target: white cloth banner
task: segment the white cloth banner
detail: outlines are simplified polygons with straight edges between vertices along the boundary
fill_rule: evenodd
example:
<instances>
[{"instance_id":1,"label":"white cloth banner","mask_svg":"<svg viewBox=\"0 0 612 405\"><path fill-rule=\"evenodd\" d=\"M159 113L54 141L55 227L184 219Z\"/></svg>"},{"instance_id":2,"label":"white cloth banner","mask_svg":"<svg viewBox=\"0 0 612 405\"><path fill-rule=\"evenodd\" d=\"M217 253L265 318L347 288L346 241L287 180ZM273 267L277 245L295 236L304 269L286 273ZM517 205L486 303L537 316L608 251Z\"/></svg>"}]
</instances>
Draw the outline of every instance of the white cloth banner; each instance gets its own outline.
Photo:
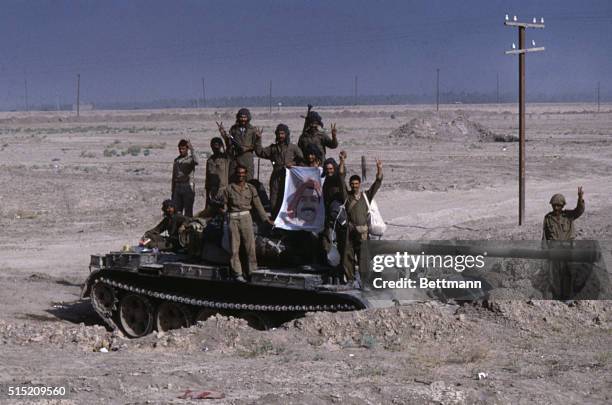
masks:
<instances>
[{"instance_id":1,"label":"white cloth banner","mask_svg":"<svg viewBox=\"0 0 612 405\"><path fill-rule=\"evenodd\" d=\"M325 211L322 190L321 168L305 167L293 167L290 169L286 169L284 196L280 211L275 221L276 227L288 230L299 230L310 231L318 233L324 229Z\"/></svg>"}]
</instances>

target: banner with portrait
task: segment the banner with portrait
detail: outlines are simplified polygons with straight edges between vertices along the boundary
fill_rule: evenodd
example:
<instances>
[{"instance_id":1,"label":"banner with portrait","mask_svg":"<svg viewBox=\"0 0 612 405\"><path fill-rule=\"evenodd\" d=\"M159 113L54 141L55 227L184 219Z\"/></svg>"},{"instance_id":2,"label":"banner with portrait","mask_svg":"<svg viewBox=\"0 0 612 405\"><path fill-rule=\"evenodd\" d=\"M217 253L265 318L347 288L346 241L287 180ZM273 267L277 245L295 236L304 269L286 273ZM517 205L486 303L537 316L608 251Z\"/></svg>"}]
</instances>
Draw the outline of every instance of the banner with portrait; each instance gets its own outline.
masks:
<instances>
[{"instance_id":1,"label":"banner with portrait","mask_svg":"<svg viewBox=\"0 0 612 405\"><path fill-rule=\"evenodd\" d=\"M305 167L293 167L290 169L286 169L284 196L280 211L275 221L276 227L288 230L297 230L310 231L318 233L324 229L325 211L322 190L321 168Z\"/></svg>"}]
</instances>

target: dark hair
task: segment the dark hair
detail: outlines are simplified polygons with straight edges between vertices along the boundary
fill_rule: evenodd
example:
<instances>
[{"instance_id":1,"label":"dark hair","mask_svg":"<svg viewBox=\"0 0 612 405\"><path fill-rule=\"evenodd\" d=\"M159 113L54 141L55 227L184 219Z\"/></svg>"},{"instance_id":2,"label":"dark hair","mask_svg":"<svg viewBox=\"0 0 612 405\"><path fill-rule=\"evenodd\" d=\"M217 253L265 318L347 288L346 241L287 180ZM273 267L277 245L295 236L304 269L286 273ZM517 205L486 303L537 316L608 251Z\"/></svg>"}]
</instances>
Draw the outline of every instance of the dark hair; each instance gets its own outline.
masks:
<instances>
[{"instance_id":1,"label":"dark hair","mask_svg":"<svg viewBox=\"0 0 612 405\"><path fill-rule=\"evenodd\" d=\"M355 181L355 180L359 182L360 183L361 183L361 179L360 176L356 175L352 175L349 180L349 183Z\"/></svg>"},{"instance_id":2,"label":"dark hair","mask_svg":"<svg viewBox=\"0 0 612 405\"><path fill-rule=\"evenodd\" d=\"M247 117L247 122L250 122L251 120L251 114L249 110L245 108L242 108L237 112L236 117L236 122L238 122L241 115L246 115Z\"/></svg>"},{"instance_id":3,"label":"dark hair","mask_svg":"<svg viewBox=\"0 0 612 405\"><path fill-rule=\"evenodd\" d=\"M310 111L308 114L306 119L309 125L313 122L315 122L319 124L322 128L324 126L320 114L315 111Z\"/></svg>"},{"instance_id":4,"label":"dark hair","mask_svg":"<svg viewBox=\"0 0 612 405\"><path fill-rule=\"evenodd\" d=\"M278 124L275 131L275 136L276 134L277 138L280 131L284 131L286 135L285 142L287 145L290 143L290 131L288 126L282 123L281 123L279 124Z\"/></svg>"},{"instance_id":5,"label":"dark hair","mask_svg":"<svg viewBox=\"0 0 612 405\"><path fill-rule=\"evenodd\" d=\"M211 148L214 143L221 143L219 144L223 145L223 140L219 137L213 137L210 142Z\"/></svg>"},{"instance_id":6,"label":"dark hair","mask_svg":"<svg viewBox=\"0 0 612 405\"><path fill-rule=\"evenodd\" d=\"M305 149L305 156L307 156L311 154L315 155L315 157L319 160L321 160L321 153L319 149L316 145L312 144L308 144Z\"/></svg>"},{"instance_id":7,"label":"dark hair","mask_svg":"<svg viewBox=\"0 0 612 405\"><path fill-rule=\"evenodd\" d=\"M321 175L321 177L326 177L326 170L327 165L331 164L334 168L334 176L338 176L339 174L339 167L337 163L334 158L327 158L323 164L323 167L324 169Z\"/></svg>"},{"instance_id":8,"label":"dark hair","mask_svg":"<svg viewBox=\"0 0 612 405\"><path fill-rule=\"evenodd\" d=\"M172 207L176 208L175 202L174 201L170 199L163 200L162 207L164 210L168 208L168 207Z\"/></svg>"},{"instance_id":9,"label":"dark hair","mask_svg":"<svg viewBox=\"0 0 612 405\"><path fill-rule=\"evenodd\" d=\"M241 169L244 169L248 174L248 168L245 166L241 164L237 164L234 171L236 172Z\"/></svg>"},{"instance_id":10,"label":"dark hair","mask_svg":"<svg viewBox=\"0 0 612 405\"><path fill-rule=\"evenodd\" d=\"M181 139L178 144L178 147L188 146L188 141L184 139Z\"/></svg>"}]
</instances>

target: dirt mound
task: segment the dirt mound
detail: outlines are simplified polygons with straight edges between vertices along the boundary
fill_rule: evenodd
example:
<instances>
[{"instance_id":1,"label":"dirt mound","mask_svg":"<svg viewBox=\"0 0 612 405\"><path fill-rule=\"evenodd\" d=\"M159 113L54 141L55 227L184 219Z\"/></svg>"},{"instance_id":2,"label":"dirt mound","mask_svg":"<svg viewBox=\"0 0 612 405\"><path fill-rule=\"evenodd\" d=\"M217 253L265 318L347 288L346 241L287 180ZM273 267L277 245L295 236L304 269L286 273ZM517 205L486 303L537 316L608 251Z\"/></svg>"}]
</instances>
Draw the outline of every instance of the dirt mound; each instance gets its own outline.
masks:
<instances>
[{"instance_id":1,"label":"dirt mound","mask_svg":"<svg viewBox=\"0 0 612 405\"><path fill-rule=\"evenodd\" d=\"M435 140L458 141L501 142L508 142L517 141L515 136L497 134L477 122L470 120L464 113L448 112L434 113L428 112L424 112L415 118L391 132L390 137L396 139L426 139Z\"/></svg>"}]
</instances>

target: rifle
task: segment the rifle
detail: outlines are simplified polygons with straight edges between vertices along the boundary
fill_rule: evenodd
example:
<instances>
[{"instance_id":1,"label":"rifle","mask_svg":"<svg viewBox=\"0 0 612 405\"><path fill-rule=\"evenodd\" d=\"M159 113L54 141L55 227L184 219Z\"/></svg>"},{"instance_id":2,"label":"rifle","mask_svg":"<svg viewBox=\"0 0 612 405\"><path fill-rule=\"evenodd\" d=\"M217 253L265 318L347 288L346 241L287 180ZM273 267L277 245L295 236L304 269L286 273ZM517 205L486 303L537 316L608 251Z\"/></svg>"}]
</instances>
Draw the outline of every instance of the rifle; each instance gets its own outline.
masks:
<instances>
[{"instance_id":1,"label":"rifle","mask_svg":"<svg viewBox=\"0 0 612 405\"><path fill-rule=\"evenodd\" d=\"M314 105L308 104L308 108L306 116L302 118L305 118L303 130L303 134L308 129L309 125L308 116L311 111Z\"/></svg>"}]
</instances>

